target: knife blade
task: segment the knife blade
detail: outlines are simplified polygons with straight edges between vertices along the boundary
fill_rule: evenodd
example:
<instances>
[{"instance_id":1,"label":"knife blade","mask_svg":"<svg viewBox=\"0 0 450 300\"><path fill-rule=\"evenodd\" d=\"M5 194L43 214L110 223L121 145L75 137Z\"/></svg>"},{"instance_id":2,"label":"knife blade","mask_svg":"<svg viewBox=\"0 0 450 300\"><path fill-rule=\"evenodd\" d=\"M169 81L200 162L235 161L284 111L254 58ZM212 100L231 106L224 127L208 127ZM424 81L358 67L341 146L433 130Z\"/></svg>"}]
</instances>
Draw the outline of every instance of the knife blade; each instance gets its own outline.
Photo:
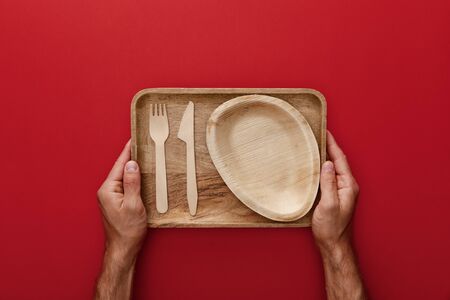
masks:
<instances>
[{"instance_id":1,"label":"knife blade","mask_svg":"<svg viewBox=\"0 0 450 300\"><path fill-rule=\"evenodd\" d=\"M193 216L196 214L197 206L197 198L198 200L197 188L195 162L194 132L194 105L192 101L190 101L187 106L182 118L177 137L186 143L186 164L187 168L186 172L187 182L187 197L190 214Z\"/></svg>"}]
</instances>

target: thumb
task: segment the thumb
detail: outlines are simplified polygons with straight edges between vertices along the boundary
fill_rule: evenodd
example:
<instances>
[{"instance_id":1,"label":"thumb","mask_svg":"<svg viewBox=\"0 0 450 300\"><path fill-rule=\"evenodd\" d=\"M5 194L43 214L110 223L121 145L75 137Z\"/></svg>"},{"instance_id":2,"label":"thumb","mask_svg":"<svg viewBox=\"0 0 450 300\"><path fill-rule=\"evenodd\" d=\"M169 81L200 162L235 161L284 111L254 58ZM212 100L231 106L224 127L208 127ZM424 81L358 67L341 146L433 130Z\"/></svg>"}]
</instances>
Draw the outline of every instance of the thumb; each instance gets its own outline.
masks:
<instances>
[{"instance_id":1,"label":"thumb","mask_svg":"<svg viewBox=\"0 0 450 300\"><path fill-rule=\"evenodd\" d=\"M123 182L124 193L125 197L140 197L140 188L141 180L140 175L139 168L138 164L134 161L128 161L126 164L124 169Z\"/></svg>"},{"instance_id":2,"label":"thumb","mask_svg":"<svg viewBox=\"0 0 450 300\"><path fill-rule=\"evenodd\" d=\"M327 161L323 164L321 173L320 182L321 197L320 204L326 207L333 207L338 204L337 190L336 175L334 165L332 161Z\"/></svg>"}]
</instances>

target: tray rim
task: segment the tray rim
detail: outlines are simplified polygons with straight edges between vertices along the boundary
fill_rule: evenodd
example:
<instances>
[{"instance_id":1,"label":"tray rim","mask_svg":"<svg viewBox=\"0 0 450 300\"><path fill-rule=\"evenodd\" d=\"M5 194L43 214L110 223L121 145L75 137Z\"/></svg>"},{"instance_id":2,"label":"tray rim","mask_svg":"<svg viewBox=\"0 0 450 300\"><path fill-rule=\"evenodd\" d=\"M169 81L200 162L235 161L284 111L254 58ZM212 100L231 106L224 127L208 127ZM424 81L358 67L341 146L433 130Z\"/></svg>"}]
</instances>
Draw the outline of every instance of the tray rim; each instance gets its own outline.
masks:
<instances>
[{"instance_id":1,"label":"tray rim","mask_svg":"<svg viewBox=\"0 0 450 300\"><path fill-rule=\"evenodd\" d=\"M137 156L137 143L136 139L137 131L136 107L140 99L147 94L231 94L272 94L276 95L285 94L309 94L313 95L319 100L321 107L321 133L320 140L321 144L320 151L320 169L326 158L327 112L327 103L323 94L315 89L307 88L197 88L175 87L156 87L152 88L145 88L137 92L132 98L130 111L131 119L131 159L136 160ZM254 224L242 224L212 223L196 224L186 223L159 225L148 222L149 227L156 228L247 228L255 228L310 227L311 223L276 222L272 221L274 223Z\"/></svg>"}]
</instances>

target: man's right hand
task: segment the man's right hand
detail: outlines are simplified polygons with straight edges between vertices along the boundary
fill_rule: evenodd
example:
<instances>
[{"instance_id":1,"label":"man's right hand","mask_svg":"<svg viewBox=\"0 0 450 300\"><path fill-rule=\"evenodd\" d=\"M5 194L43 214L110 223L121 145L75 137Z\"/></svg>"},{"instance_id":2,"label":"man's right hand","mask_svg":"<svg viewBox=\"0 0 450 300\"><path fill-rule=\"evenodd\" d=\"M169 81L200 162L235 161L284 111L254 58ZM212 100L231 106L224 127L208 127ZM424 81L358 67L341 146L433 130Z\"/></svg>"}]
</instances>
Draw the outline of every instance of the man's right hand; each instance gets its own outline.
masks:
<instances>
[{"instance_id":1,"label":"man's right hand","mask_svg":"<svg viewBox=\"0 0 450 300\"><path fill-rule=\"evenodd\" d=\"M344 154L337 144L333 136L328 131L327 140L327 149L330 161L325 162L322 168L320 183L321 193L321 199L313 214L312 227L313 234L317 245L321 253L323 262L325 276L327 296L329 300L336 299L365 299L365 293L363 284L358 269L350 240L351 230L351 221L359 191L359 188L352 174L346 158Z\"/></svg>"},{"instance_id":2,"label":"man's right hand","mask_svg":"<svg viewBox=\"0 0 450 300\"><path fill-rule=\"evenodd\" d=\"M320 201L315 210L313 215L312 226L313 233L317 244L321 252L326 251L331 251L335 248L345 246L350 243L350 224L358 195L359 189L355 179L352 174L348 163L344 154L337 144L333 136L328 131L327 138L327 152L331 160L324 163L322 167L321 177L320 181L321 197Z\"/></svg>"}]
</instances>

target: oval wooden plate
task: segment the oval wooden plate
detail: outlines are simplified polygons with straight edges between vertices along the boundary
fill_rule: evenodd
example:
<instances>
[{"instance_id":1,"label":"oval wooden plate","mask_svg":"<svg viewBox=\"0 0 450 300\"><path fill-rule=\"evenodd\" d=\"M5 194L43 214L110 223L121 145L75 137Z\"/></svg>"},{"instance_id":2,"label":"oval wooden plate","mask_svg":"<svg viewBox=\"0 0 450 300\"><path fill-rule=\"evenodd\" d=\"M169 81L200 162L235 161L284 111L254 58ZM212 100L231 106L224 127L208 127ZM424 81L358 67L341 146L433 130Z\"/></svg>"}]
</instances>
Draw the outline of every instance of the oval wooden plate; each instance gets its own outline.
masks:
<instances>
[{"instance_id":1,"label":"oval wooden plate","mask_svg":"<svg viewBox=\"0 0 450 300\"><path fill-rule=\"evenodd\" d=\"M237 198L254 211L270 219L278 221L294 221L305 215L312 207L318 190L320 171L320 158L318 146L312 130L303 116L290 104L280 99L263 95L248 95L232 99L222 104L213 112L208 120L206 142L210 155L215 166L224 181Z\"/></svg>"}]
</instances>

